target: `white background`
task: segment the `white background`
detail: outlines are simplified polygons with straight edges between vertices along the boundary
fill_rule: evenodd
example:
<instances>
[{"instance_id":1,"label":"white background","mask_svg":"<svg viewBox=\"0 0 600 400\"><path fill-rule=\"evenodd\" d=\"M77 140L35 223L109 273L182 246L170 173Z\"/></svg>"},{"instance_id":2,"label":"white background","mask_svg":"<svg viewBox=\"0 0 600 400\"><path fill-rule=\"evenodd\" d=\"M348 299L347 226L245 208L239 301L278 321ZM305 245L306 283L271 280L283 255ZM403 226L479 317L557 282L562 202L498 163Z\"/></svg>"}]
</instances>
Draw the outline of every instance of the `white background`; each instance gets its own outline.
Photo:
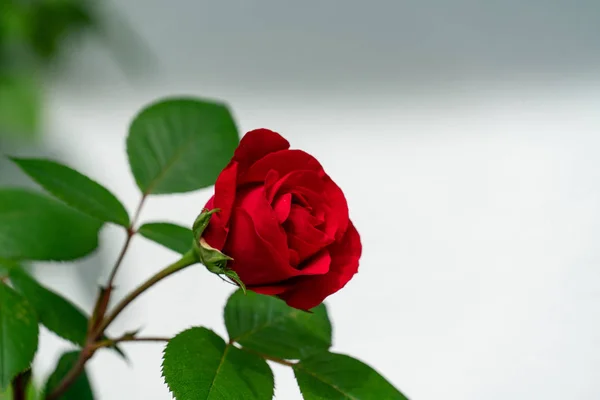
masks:
<instances>
[{"instance_id":1,"label":"white background","mask_svg":"<svg viewBox=\"0 0 600 400\"><path fill-rule=\"evenodd\" d=\"M140 198L128 168L124 144L129 119L145 104L165 95L191 94L228 101L243 132L263 126L280 132L295 146L315 155L345 192L365 249L359 273L348 286L327 301L334 326L334 351L350 354L371 364L413 400L600 399L600 159L600 80L593 78L598 69L597 26L589 22L599 13L593 3L520 6L510 3L480 9L465 1L444 8L442 3L297 3L258 1L241 2L127 1L119 6L159 60L159 67L141 80L126 80L95 43L73 56L70 73L48 89L48 151L105 184L132 210ZM146 335L172 335L192 325L203 325L225 335L221 309L232 288L199 267L180 273L137 301L112 327L113 334L141 327ZM128 344L129 366L109 352L98 353L89 366L99 400L170 399L160 371L161 344ZM110 226L102 232L102 251L78 265L43 265L36 269L41 279L85 308L91 308L94 284L105 281L125 234ZM136 238L119 277L119 296L175 258L175 254ZM150 198L141 220L166 220L189 225L212 193L209 189L189 194ZM43 379L66 344L45 333L36 362ZM278 400L300 399L292 372L275 365ZM77 283L82 274L88 286Z\"/></svg>"}]
</instances>

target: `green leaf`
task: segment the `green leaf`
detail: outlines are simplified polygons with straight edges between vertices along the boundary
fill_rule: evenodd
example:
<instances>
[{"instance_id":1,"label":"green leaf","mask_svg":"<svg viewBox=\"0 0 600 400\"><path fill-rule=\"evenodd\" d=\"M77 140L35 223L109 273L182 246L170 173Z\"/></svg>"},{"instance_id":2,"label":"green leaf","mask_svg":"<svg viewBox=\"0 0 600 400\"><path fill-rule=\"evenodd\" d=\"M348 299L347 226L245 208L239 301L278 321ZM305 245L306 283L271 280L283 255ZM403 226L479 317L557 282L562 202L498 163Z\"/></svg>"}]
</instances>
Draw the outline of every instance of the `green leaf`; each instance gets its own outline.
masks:
<instances>
[{"instance_id":1,"label":"green leaf","mask_svg":"<svg viewBox=\"0 0 600 400\"><path fill-rule=\"evenodd\" d=\"M42 106L40 86L36 80L29 75L24 74L12 75L5 74L0 76L0 136L5 135L29 139L37 133L39 125L40 113Z\"/></svg>"},{"instance_id":2,"label":"green leaf","mask_svg":"<svg viewBox=\"0 0 600 400\"><path fill-rule=\"evenodd\" d=\"M96 219L81 213L47 196L23 189L5 189L0 189L0 257L8 259L46 260L66 261L80 258L92 252L98 246L98 233L102 223Z\"/></svg>"},{"instance_id":3,"label":"green leaf","mask_svg":"<svg viewBox=\"0 0 600 400\"><path fill-rule=\"evenodd\" d=\"M20 268L19 264L13 261L7 260L0 258L0 277L4 278L9 276L10 272L13 268Z\"/></svg>"},{"instance_id":4,"label":"green leaf","mask_svg":"<svg viewBox=\"0 0 600 400\"><path fill-rule=\"evenodd\" d=\"M38 159L11 158L15 163L27 174L49 192L70 206L82 212L106 222L112 222L125 227L129 226L129 217L127 211L117 198L108 190L93 180L69 167L53 161Z\"/></svg>"},{"instance_id":5,"label":"green leaf","mask_svg":"<svg viewBox=\"0 0 600 400\"><path fill-rule=\"evenodd\" d=\"M26 395L26 400L43 400L40 392L31 381L27 384ZM10 387L5 391L0 390L0 400L13 400L13 395L12 390Z\"/></svg>"},{"instance_id":6,"label":"green leaf","mask_svg":"<svg viewBox=\"0 0 600 400\"><path fill-rule=\"evenodd\" d=\"M376 371L360 361L345 355L330 353L322 353L301 361L294 366L294 372L302 393L305 400L370 400L374 399L397 400L407 400L407 398Z\"/></svg>"},{"instance_id":7,"label":"green leaf","mask_svg":"<svg viewBox=\"0 0 600 400\"><path fill-rule=\"evenodd\" d=\"M0 390L6 389L15 376L29 367L37 350L39 329L35 313L33 309L29 304L26 299L5 284L0 282Z\"/></svg>"},{"instance_id":8,"label":"green leaf","mask_svg":"<svg viewBox=\"0 0 600 400\"><path fill-rule=\"evenodd\" d=\"M80 346L84 346L85 344L88 325L88 319L82 310L61 296L39 284L36 280L20 268L13 268L10 273L10 280L14 287L27 298L35 310L39 320L44 326L61 337L71 342Z\"/></svg>"},{"instance_id":9,"label":"green leaf","mask_svg":"<svg viewBox=\"0 0 600 400\"><path fill-rule=\"evenodd\" d=\"M332 343L332 330L325 305L321 304L310 313L289 307L281 300L271 296L260 295L250 291L245 294L239 289L229 299L225 308L225 323L231 340L260 353L279 358L288 359L301 359L311 354L329 349Z\"/></svg>"},{"instance_id":10,"label":"green leaf","mask_svg":"<svg viewBox=\"0 0 600 400\"><path fill-rule=\"evenodd\" d=\"M192 98L171 98L152 104L141 111L131 124L127 141L127 151L132 172L139 187L144 194L163 194L188 192L213 185L218 175L230 160L239 141L239 137L236 126L228 109L225 105Z\"/></svg>"},{"instance_id":11,"label":"green leaf","mask_svg":"<svg viewBox=\"0 0 600 400\"><path fill-rule=\"evenodd\" d=\"M91 5L86 1L45 1L37 3L35 7L31 7L30 15L31 21L31 38L30 46L42 60L44 64L48 63L59 55L61 51L66 50L65 46L66 44L64 39L69 35L81 35L85 30L96 26L95 17L92 12Z\"/></svg>"},{"instance_id":12,"label":"green leaf","mask_svg":"<svg viewBox=\"0 0 600 400\"><path fill-rule=\"evenodd\" d=\"M48 395L58 386L77 361L80 353L77 350L72 352L68 352L62 355L54 371L47 381L45 392ZM87 374L84 370L63 395L58 400L93 400L94 398L93 392Z\"/></svg>"},{"instance_id":13,"label":"green leaf","mask_svg":"<svg viewBox=\"0 0 600 400\"><path fill-rule=\"evenodd\" d=\"M182 332L168 342L164 353L163 368L163 374L166 383L177 400L192 400L261 399L269 400L273 398L274 382L272 373L267 363L261 358L253 354L247 353L227 343L212 331L205 328L195 327Z\"/></svg>"},{"instance_id":14,"label":"green leaf","mask_svg":"<svg viewBox=\"0 0 600 400\"><path fill-rule=\"evenodd\" d=\"M60 295L44 287L20 267L10 269L9 274L10 280L15 289L26 297L35 310L39 322L43 324L45 327L59 336L81 347L85 345L89 319L84 311ZM122 351L116 347L112 348L124 358L127 358Z\"/></svg>"},{"instance_id":15,"label":"green leaf","mask_svg":"<svg viewBox=\"0 0 600 400\"><path fill-rule=\"evenodd\" d=\"M12 393L19 395L18 399L29 399L36 398L37 392L32 382L32 371L30 367L24 371L20 372L17 376L13 378L11 385L7 391L11 396L12 396ZM4 396L0 394L0 400L4 398ZM9 398L13 400L13 397Z\"/></svg>"},{"instance_id":16,"label":"green leaf","mask_svg":"<svg viewBox=\"0 0 600 400\"><path fill-rule=\"evenodd\" d=\"M147 223L141 226L138 231L141 235L178 253L184 254L192 248L193 236L191 229L170 223L154 222L156 223Z\"/></svg>"}]
</instances>

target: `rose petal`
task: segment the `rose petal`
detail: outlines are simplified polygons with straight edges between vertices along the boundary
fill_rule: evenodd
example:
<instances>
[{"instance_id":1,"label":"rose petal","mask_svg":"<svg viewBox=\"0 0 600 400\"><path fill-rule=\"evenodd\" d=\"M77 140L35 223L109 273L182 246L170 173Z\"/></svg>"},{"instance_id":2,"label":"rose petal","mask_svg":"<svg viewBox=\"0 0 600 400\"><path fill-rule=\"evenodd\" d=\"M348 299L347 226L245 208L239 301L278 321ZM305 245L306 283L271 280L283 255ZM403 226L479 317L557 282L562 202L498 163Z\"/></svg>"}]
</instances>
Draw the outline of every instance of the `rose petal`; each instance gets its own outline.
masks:
<instances>
[{"instance_id":1,"label":"rose petal","mask_svg":"<svg viewBox=\"0 0 600 400\"><path fill-rule=\"evenodd\" d=\"M284 223L290 215L292 204L292 194L288 193L278 197L273 204L273 208L280 224Z\"/></svg>"},{"instance_id":2,"label":"rose petal","mask_svg":"<svg viewBox=\"0 0 600 400\"><path fill-rule=\"evenodd\" d=\"M289 258L290 264L294 267L295 267L300 263L300 259L299 255L297 251L293 249L289 249Z\"/></svg>"},{"instance_id":3,"label":"rose petal","mask_svg":"<svg viewBox=\"0 0 600 400\"><path fill-rule=\"evenodd\" d=\"M256 285L261 286L283 281L292 277L298 276L301 272L290 266L287 257L281 257L279 252L269 243L262 239L256 230L253 220L246 210L235 207L230 222L230 232L223 252L235 259L228 264L240 277L243 282L249 286Z\"/></svg>"},{"instance_id":4,"label":"rose petal","mask_svg":"<svg viewBox=\"0 0 600 400\"><path fill-rule=\"evenodd\" d=\"M294 287L294 281L293 279L286 282L277 283L272 285L247 286L247 289L260 294L269 295L279 295ZM324 274L328 272L331 258L327 251L323 251L317 258L316 256L309 266L302 271L307 275Z\"/></svg>"},{"instance_id":5,"label":"rose petal","mask_svg":"<svg viewBox=\"0 0 600 400\"><path fill-rule=\"evenodd\" d=\"M347 230L342 238L330 247L330 251L334 254L339 257L345 256L354 257L360 258L362 254L362 245L361 241L360 236L353 223L349 219Z\"/></svg>"},{"instance_id":6,"label":"rose petal","mask_svg":"<svg viewBox=\"0 0 600 400\"><path fill-rule=\"evenodd\" d=\"M312 243L308 242L297 236L293 234L289 233L288 236L288 243L289 247L295 251L298 259L295 265L297 265L316 254L326 246L325 244L317 243Z\"/></svg>"},{"instance_id":7,"label":"rose petal","mask_svg":"<svg viewBox=\"0 0 600 400\"><path fill-rule=\"evenodd\" d=\"M323 209L319 209L314 211L314 216L316 220L318 223L314 226L317 227L318 227L325 222L325 212Z\"/></svg>"},{"instance_id":8,"label":"rose petal","mask_svg":"<svg viewBox=\"0 0 600 400\"><path fill-rule=\"evenodd\" d=\"M270 169L265 177L264 186L266 195L269 203L272 203L276 193L274 189L276 189L277 182L279 181L279 174L277 171Z\"/></svg>"},{"instance_id":9,"label":"rose petal","mask_svg":"<svg viewBox=\"0 0 600 400\"><path fill-rule=\"evenodd\" d=\"M300 262L312 256L317 252L334 242L334 239L313 226L320 221L308 213L304 208L294 205L291 210L290 215L284 226L287 233L287 242L289 247L294 249L299 252Z\"/></svg>"},{"instance_id":10,"label":"rose petal","mask_svg":"<svg viewBox=\"0 0 600 400\"><path fill-rule=\"evenodd\" d=\"M259 186L242 192L238 194L237 206L245 210L251 217L257 232L262 239L271 245L280 253L281 257L287 259L288 253L287 237L283 228L280 224L276 213L267 201L264 188Z\"/></svg>"},{"instance_id":11,"label":"rose petal","mask_svg":"<svg viewBox=\"0 0 600 400\"><path fill-rule=\"evenodd\" d=\"M278 295L284 292L290 287L290 284L280 284L282 285L260 286L247 286L247 289L255 292L259 294L268 295Z\"/></svg>"},{"instance_id":12,"label":"rose petal","mask_svg":"<svg viewBox=\"0 0 600 400\"><path fill-rule=\"evenodd\" d=\"M301 150L283 150L270 153L258 160L240 177L242 183L255 182L264 182L266 176L269 172L272 169L278 172L281 177L290 172L298 170L308 170L315 171L324 176L324 172L322 166L314 157Z\"/></svg>"},{"instance_id":13,"label":"rose petal","mask_svg":"<svg viewBox=\"0 0 600 400\"><path fill-rule=\"evenodd\" d=\"M304 310L308 310L322 303L325 298L343 288L348 282L358 271L359 260L362 250L359 234L353 225L350 221L347 230L341 241L330 246L331 263L328 274L322 275L317 275L300 278L298 280L290 290L284 292L279 295L289 306Z\"/></svg>"},{"instance_id":14,"label":"rose petal","mask_svg":"<svg viewBox=\"0 0 600 400\"><path fill-rule=\"evenodd\" d=\"M254 163L268 154L289 148L289 142L276 132L266 129L257 129L248 132L243 136L234 154L234 159L240 163L240 171L245 171Z\"/></svg>"},{"instance_id":15,"label":"rose petal","mask_svg":"<svg viewBox=\"0 0 600 400\"><path fill-rule=\"evenodd\" d=\"M209 224L205 230L202 236L210 246L218 250L222 250L226 240L228 232L228 228L223 223L219 212L212 215ZM205 209L214 209L214 197L213 195L205 205Z\"/></svg>"},{"instance_id":16,"label":"rose petal","mask_svg":"<svg viewBox=\"0 0 600 400\"><path fill-rule=\"evenodd\" d=\"M236 191L237 171L238 165L236 161L231 161L223 170L218 177L215 184L214 207L222 210L218 213L225 227L228 223L236 196Z\"/></svg>"},{"instance_id":17,"label":"rose petal","mask_svg":"<svg viewBox=\"0 0 600 400\"><path fill-rule=\"evenodd\" d=\"M304 231L304 227L307 225L313 227L319 225L322 221L317 217L311 214L306 208L296 204L292 204L291 207L290 214L288 217L286 225L286 231L299 232Z\"/></svg>"},{"instance_id":18,"label":"rose petal","mask_svg":"<svg viewBox=\"0 0 600 400\"><path fill-rule=\"evenodd\" d=\"M270 201L279 193L285 193L302 188L305 188L314 193L321 193L324 188L324 184L319 173L315 171L298 170L288 173L271 186L269 190ZM267 173L266 182L273 179L272 169Z\"/></svg>"},{"instance_id":19,"label":"rose petal","mask_svg":"<svg viewBox=\"0 0 600 400\"><path fill-rule=\"evenodd\" d=\"M298 191L293 191L295 192L292 192L293 199L293 203L299 205L308 210L312 209L311 205L309 202L302 194L298 193Z\"/></svg>"},{"instance_id":20,"label":"rose petal","mask_svg":"<svg viewBox=\"0 0 600 400\"><path fill-rule=\"evenodd\" d=\"M203 234L203 236L209 245L219 250L222 249L227 237L229 220L236 196L237 166L237 162L231 161L223 170L218 177L215 184L215 195L209 199L204 208L209 209L219 208L221 210L212 216L209 225Z\"/></svg>"},{"instance_id":21,"label":"rose petal","mask_svg":"<svg viewBox=\"0 0 600 400\"><path fill-rule=\"evenodd\" d=\"M329 272L330 266L332 260L330 254L327 250L323 250L314 257L302 267L302 271L303 275L323 275Z\"/></svg>"},{"instance_id":22,"label":"rose petal","mask_svg":"<svg viewBox=\"0 0 600 400\"><path fill-rule=\"evenodd\" d=\"M324 179L325 188L323 193L330 207L329 215L326 216L325 221L336 227L335 232L335 237L338 241L345 233L349 223L349 214L347 201L342 191L329 176L326 175Z\"/></svg>"},{"instance_id":23,"label":"rose petal","mask_svg":"<svg viewBox=\"0 0 600 400\"><path fill-rule=\"evenodd\" d=\"M316 226L323 222L323 218L319 218L319 215L325 218L330 214L330 207L325 198L322 194L314 192L306 188L299 187L289 190L293 197L293 203L301 205L312 215L312 221L311 225ZM329 223L337 225L337 219L334 219ZM332 228L332 238L334 235L335 229Z\"/></svg>"}]
</instances>

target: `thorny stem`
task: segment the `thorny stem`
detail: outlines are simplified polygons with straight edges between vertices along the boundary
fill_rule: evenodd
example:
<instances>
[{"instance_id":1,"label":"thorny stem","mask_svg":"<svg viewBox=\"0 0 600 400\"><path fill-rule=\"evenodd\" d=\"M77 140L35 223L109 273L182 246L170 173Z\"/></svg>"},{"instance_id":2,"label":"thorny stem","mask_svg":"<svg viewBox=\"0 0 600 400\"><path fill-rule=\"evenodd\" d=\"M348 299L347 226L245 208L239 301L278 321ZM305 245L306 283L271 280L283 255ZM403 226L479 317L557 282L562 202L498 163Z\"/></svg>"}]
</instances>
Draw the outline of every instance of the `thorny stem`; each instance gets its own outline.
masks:
<instances>
[{"instance_id":1,"label":"thorny stem","mask_svg":"<svg viewBox=\"0 0 600 400\"><path fill-rule=\"evenodd\" d=\"M119 302L108 316L104 315L108 305L117 273L132 240L136 232L134 228L139 216L147 195L144 193L127 230L127 238L111 272L107 285L99 294L88 330L86 345L82 349L78 359L72 368L53 391L46 396L46 400L56 400L63 395L84 369L85 365L98 349L125 342L167 342L170 338L160 337L135 337L135 334L126 334L120 338L97 341L104 333L107 328L120 314L124 309L138 297L157 283L171 275L189 266L199 262L198 256L193 249L182 256L179 260L163 269L150 278ZM267 360L291 367L296 366L293 362L259 353L243 347L242 350L259 356Z\"/></svg>"},{"instance_id":2,"label":"thorny stem","mask_svg":"<svg viewBox=\"0 0 600 400\"><path fill-rule=\"evenodd\" d=\"M292 362L282 359L268 356L268 355L261 354L257 354L266 360L275 362L276 363L290 367L296 366L294 365L297 363Z\"/></svg>"},{"instance_id":3,"label":"thorny stem","mask_svg":"<svg viewBox=\"0 0 600 400\"><path fill-rule=\"evenodd\" d=\"M139 296L157 283L169 276L185 268L198 262L198 258L193 250L191 250L174 263L168 266L154 275L123 299L107 317L103 319L97 328L88 333L88 338L86 344L83 348L78 359L73 367L60 383L46 398L46 400L56 400L61 396L82 372L86 363L94 354L100 348L110 346L114 344L115 340L96 342L97 338L101 336L106 329L127 306ZM138 341L130 335L126 335L117 341L121 342L130 341ZM142 338L139 341L149 341Z\"/></svg>"},{"instance_id":4,"label":"thorny stem","mask_svg":"<svg viewBox=\"0 0 600 400\"><path fill-rule=\"evenodd\" d=\"M125 334L123 337L115 339L98 342L94 345L94 349L97 349L114 346L115 344L127 342L168 342L171 338L163 337L132 337ZM247 352L258 356L266 360L281 364L286 366L293 367L295 363L279 358L269 356L265 354L261 353L242 347L240 349ZM230 342L229 345L233 347L233 342Z\"/></svg>"},{"instance_id":5,"label":"thorny stem","mask_svg":"<svg viewBox=\"0 0 600 400\"><path fill-rule=\"evenodd\" d=\"M13 400L26 400L27 392L27 387L29 382L31 378L31 369L29 369L17 375L12 381L12 396Z\"/></svg>"},{"instance_id":6,"label":"thorny stem","mask_svg":"<svg viewBox=\"0 0 600 400\"><path fill-rule=\"evenodd\" d=\"M241 350L245 351L252 354L256 355L266 360L275 362L276 363L290 367L292 367L296 365L296 363L288 361L283 359L270 356L241 346ZM233 345L234 342L229 341L229 345Z\"/></svg>"},{"instance_id":7,"label":"thorny stem","mask_svg":"<svg viewBox=\"0 0 600 400\"><path fill-rule=\"evenodd\" d=\"M110 288L113 286L117 273L130 244L131 240L135 233L135 226L139 217L143 206L148 195L144 194L141 199L137 207L128 229L127 230L127 238L125 242L124 246L113 268L110 276L108 282L107 287Z\"/></svg>"},{"instance_id":8,"label":"thorny stem","mask_svg":"<svg viewBox=\"0 0 600 400\"><path fill-rule=\"evenodd\" d=\"M107 286L100 291L90 321L88 328L86 344L83 348L76 363L59 384L52 392L47 395L46 400L54 400L59 398L68 388L82 372L86 363L94 354L98 347L96 347L96 340L101 337L107 327L126 306L130 302L149 287L149 286L135 295L128 296L129 301L125 304L121 302L115 311L111 315L106 323L104 321L105 314L109 303L116 276L135 233L135 226L138 220L143 206L147 197L147 193L144 193L136 209L133 217L127 230L127 235L126 240L111 272L109 277Z\"/></svg>"},{"instance_id":9,"label":"thorny stem","mask_svg":"<svg viewBox=\"0 0 600 400\"><path fill-rule=\"evenodd\" d=\"M95 350L102 348L114 346L116 344L126 342L168 342L171 338L163 337L137 337L125 336L120 338L98 342L93 346Z\"/></svg>"},{"instance_id":10,"label":"thorny stem","mask_svg":"<svg viewBox=\"0 0 600 400\"><path fill-rule=\"evenodd\" d=\"M76 362L69 372L65 376L56 388L50 393L46 396L46 400L55 400L59 398L66 392L70 385L74 382L84 369L86 362L93 356L93 352L87 344L82 350Z\"/></svg>"},{"instance_id":11,"label":"thorny stem","mask_svg":"<svg viewBox=\"0 0 600 400\"><path fill-rule=\"evenodd\" d=\"M106 286L99 293L90 321L89 334L97 328L97 324L104 318L110 299L117 274L132 240L132 239L136 232L135 230L135 226L138 220L143 206L148 195L143 194L131 220L129 227L127 227L127 234L125 242L121 251L112 269Z\"/></svg>"},{"instance_id":12,"label":"thorny stem","mask_svg":"<svg viewBox=\"0 0 600 400\"><path fill-rule=\"evenodd\" d=\"M119 343L130 342L168 342L170 339L166 337L132 337L127 334L120 338L98 342L89 347L92 354L81 359L84 361L78 361L74 368L69 373L65 378L69 377L69 382L65 384L61 384L51 395L46 398L48 400L55 400L65 392L75 378L82 372L86 362L89 360L95 351L101 348L110 347ZM238 348L241 350L258 356L268 361L271 361L288 367L292 367L296 366L296 363L279 358L273 357L244 347ZM233 346L235 342L229 342L229 346ZM62 391L55 395L59 388Z\"/></svg>"},{"instance_id":13,"label":"thorny stem","mask_svg":"<svg viewBox=\"0 0 600 400\"><path fill-rule=\"evenodd\" d=\"M179 260L160 271L146 281L128 295L116 305L114 309L103 321L94 333L97 336L105 331L106 329L123 310L133 301L139 296L157 283L169 276L185 268L198 262L197 254L192 250L182 256Z\"/></svg>"}]
</instances>

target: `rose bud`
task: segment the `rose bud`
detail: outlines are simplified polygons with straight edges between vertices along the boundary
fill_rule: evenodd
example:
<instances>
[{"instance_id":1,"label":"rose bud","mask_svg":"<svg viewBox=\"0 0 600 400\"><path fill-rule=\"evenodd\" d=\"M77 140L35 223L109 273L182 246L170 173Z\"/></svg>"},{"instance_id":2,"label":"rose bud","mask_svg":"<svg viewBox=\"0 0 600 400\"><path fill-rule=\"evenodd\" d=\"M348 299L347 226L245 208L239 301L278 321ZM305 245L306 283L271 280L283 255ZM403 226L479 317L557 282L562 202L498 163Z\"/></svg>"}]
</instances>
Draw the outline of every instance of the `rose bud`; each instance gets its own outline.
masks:
<instances>
[{"instance_id":1,"label":"rose bud","mask_svg":"<svg viewBox=\"0 0 600 400\"><path fill-rule=\"evenodd\" d=\"M198 246L228 256L225 269L236 273L247 289L263 294L276 296L284 300L289 306L304 310L308 310L322 303L325 298L343 288L357 271L362 249L359 234L350 220L347 203L342 191L325 172L320 163L312 156L301 150L289 149L289 142L277 133L266 129L259 129L247 133L242 139L231 161L220 174L216 182L214 195L204 207L208 210L220 209L197 224L203 228L196 241Z\"/></svg>"}]
</instances>

